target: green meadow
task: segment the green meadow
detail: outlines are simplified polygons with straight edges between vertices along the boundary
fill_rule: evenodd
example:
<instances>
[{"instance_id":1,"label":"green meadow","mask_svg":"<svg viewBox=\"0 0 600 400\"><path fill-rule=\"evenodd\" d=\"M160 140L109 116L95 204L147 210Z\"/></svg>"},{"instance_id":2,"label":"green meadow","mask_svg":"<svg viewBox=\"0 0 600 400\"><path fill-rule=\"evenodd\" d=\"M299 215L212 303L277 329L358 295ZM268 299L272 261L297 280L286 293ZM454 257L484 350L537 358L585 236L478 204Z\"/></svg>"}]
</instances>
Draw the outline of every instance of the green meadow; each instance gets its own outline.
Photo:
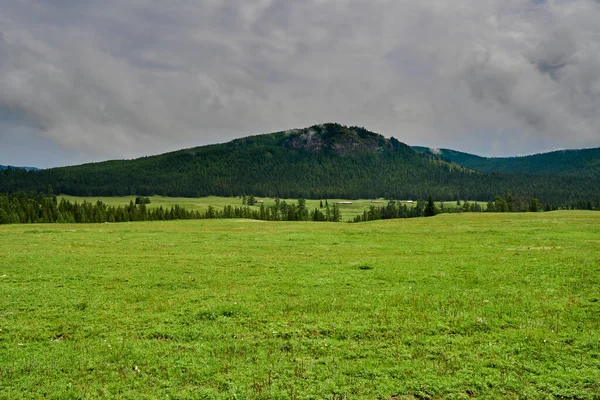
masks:
<instances>
[{"instance_id":1,"label":"green meadow","mask_svg":"<svg viewBox=\"0 0 600 400\"><path fill-rule=\"evenodd\" d=\"M493 214L484 213L444 214L433 217L354 224L270 222L239 220L205 220L83 225L0 225L0 399L88 399L101 397L131 399L469 399L600 399L600 212L561 211L545 213ZM179 204L193 209L204 205L189 199ZM152 206L159 206L159 198L152 197Z\"/></svg>"}]
</instances>

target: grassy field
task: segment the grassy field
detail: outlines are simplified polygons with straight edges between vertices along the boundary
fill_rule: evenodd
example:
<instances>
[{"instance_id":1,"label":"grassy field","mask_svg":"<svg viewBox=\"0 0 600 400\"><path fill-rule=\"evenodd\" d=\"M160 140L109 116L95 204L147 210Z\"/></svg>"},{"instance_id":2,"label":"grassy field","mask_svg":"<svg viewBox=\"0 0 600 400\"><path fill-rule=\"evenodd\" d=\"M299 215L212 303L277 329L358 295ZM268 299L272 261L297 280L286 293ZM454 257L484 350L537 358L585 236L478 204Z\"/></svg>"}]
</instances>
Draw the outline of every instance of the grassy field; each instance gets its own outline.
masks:
<instances>
[{"instance_id":1,"label":"grassy field","mask_svg":"<svg viewBox=\"0 0 600 400\"><path fill-rule=\"evenodd\" d=\"M242 207L242 199L238 197L221 197L213 196L198 198L168 197L161 196L148 196L151 201L147 208L171 207L177 204L189 210L197 210L203 213L210 205L220 210L228 205ZM352 204L341 204L340 208L344 222L352 219L357 215L362 214L365 209L372 205L380 207L387 204L387 200L382 199L372 200L352 200ZM99 200L109 205L116 206L124 206L135 200L136 196L114 197L82 197L63 195L59 195L59 200L63 198L72 202L80 202L86 201L94 203ZM311 210L320 207L320 200L306 200L306 207ZM256 198L264 201L265 206L269 206L274 204L274 199L270 198ZM330 207L337 202L346 202L350 200L336 199L328 199ZM449 208L453 208L457 206L455 201L444 202L444 207ZM296 203L298 199L282 199L289 203ZM441 203L437 201L436 205L439 207ZM253 206L259 208L260 204ZM485 206L485 203L478 203Z\"/></svg>"},{"instance_id":2,"label":"grassy field","mask_svg":"<svg viewBox=\"0 0 600 400\"><path fill-rule=\"evenodd\" d=\"M459 214L358 224L281 223L235 220L214 220L84 225L0 225L0 399L32 398L221 399L461 399L471 398L600 399L600 212L553 212L514 214Z\"/></svg>"}]
</instances>

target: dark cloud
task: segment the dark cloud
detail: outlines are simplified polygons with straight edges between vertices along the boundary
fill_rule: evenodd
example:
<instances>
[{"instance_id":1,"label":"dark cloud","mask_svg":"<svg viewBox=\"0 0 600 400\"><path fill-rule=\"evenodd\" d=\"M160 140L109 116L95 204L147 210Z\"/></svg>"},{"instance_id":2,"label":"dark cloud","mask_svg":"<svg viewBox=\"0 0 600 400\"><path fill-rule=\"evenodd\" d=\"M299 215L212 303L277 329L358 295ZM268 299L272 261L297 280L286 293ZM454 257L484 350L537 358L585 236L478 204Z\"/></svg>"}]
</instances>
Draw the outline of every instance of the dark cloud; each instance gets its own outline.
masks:
<instances>
[{"instance_id":1,"label":"dark cloud","mask_svg":"<svg viewBox=\"0 0 600 400\"><path fill-rule=\"evenodd\" d=\"M328 121L360 125L410 143L454 148L486 154L522 154L559 148L600 146L600 23L600 4L590 0L523 1L519 0L402 1L344 0L327 2L316 0L277 1L271 0L180 0L167 5L153 0L59 1L25 0L0 4L0 114L4 136L20 134L22 125L30 128L27 141L42 140L73 154L85 154L89 159L131 157L189 146L222 141L245 135L311 125Z\"/></svg>"}]
</instances>

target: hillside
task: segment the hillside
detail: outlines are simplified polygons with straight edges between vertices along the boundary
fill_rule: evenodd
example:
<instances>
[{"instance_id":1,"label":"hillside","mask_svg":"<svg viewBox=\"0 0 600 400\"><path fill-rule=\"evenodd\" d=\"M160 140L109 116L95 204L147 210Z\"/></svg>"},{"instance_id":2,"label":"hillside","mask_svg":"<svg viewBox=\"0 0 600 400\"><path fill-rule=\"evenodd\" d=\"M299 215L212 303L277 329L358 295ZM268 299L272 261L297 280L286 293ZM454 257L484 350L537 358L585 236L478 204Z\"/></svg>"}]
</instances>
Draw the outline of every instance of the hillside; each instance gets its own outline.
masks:
<instances>
[{"instance_id":1,"label":"hillside","mask_svg":"<svg viewBox=\"0 0 600 400\"><path fill-rule=\"evenodd\" d=\"M580 199L596 199L599 185L590 185L589 179L576 176L536 176L524 174L492 174L477 172L417 151L393 138L389 139L360 127L348 127L337 124L325 124L303 129L247 137L226 143L192 148L133 160L121 160L50 169L34 172L7 170L0 173L0 192L29 191L45 191L82 196L153 195L196 197L211 195L234 196L249 194L268 197L307 198L374 198L421 199L430 195L439 200L470 199L487 201L496 195L511 192L527 198L537 197L547 202L564 203Z\"/></svg>"},{"instance_id":2,"label":"hillside","mask_svg":"<svg viewBox=\"0 0 600 400\"><path fill-rule=\"evenodd\" d=\"M433 151L427 147L411 146L416 150L437 157L442 160L458 164L467 168L483 172L542 174L556 174L592 177L598 179L600 175L600 148L573 150L564 150L519 157L496 157L490 158L448 149L437 149Z\"/></svg>"}]
</instances>

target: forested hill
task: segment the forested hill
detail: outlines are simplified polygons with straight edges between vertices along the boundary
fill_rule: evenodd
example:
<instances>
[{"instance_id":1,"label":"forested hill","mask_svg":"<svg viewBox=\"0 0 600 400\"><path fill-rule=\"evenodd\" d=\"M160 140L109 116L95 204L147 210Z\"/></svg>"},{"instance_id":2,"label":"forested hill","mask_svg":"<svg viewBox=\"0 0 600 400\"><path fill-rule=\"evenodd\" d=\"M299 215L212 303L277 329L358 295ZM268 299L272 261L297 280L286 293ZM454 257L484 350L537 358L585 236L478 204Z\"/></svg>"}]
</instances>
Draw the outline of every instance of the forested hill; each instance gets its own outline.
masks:
<instances>
[{"instance_id":1,"label":"forested hill","mask_svg":"<svg viewBox=\"0 0 600 400\"><path fill-rule=\"evenodd\" d=\"M426 147L414 146L412 148L421 152L438 157L439 159L458 164L470 169L483 172L542 174L559 174L575 176L585 176L596 179L600 179L600 148L573 150L564 150L519 157L500 157L488 158L448 149L440 149L432 150Z\"/></svg>"},{"instance_id":2,"label":"forested hill","mask_svg":"<svg viewBox=\"0 0 600 400\"><path fill-rule=\"evenodd\" d=\"M210 195L232 196L253 194L257 196L291 198L372 198L421 199L431 195L437 199L459 199L490 200L499 194L512 193L552 203L565 203L581 199L592 200L599 196L599 185L591 185L588 179L578 177L490 174L473 171L417 151L393 138L388 139L359 127L347 127L337 124L325 124L302 129L248 137L221 144L198 147L132 160L111 161L30 172L19 170L0 171L0 192L39 191L88 196L145 195L159 195L196 197Z\"/></svg>"}]
</instances>

